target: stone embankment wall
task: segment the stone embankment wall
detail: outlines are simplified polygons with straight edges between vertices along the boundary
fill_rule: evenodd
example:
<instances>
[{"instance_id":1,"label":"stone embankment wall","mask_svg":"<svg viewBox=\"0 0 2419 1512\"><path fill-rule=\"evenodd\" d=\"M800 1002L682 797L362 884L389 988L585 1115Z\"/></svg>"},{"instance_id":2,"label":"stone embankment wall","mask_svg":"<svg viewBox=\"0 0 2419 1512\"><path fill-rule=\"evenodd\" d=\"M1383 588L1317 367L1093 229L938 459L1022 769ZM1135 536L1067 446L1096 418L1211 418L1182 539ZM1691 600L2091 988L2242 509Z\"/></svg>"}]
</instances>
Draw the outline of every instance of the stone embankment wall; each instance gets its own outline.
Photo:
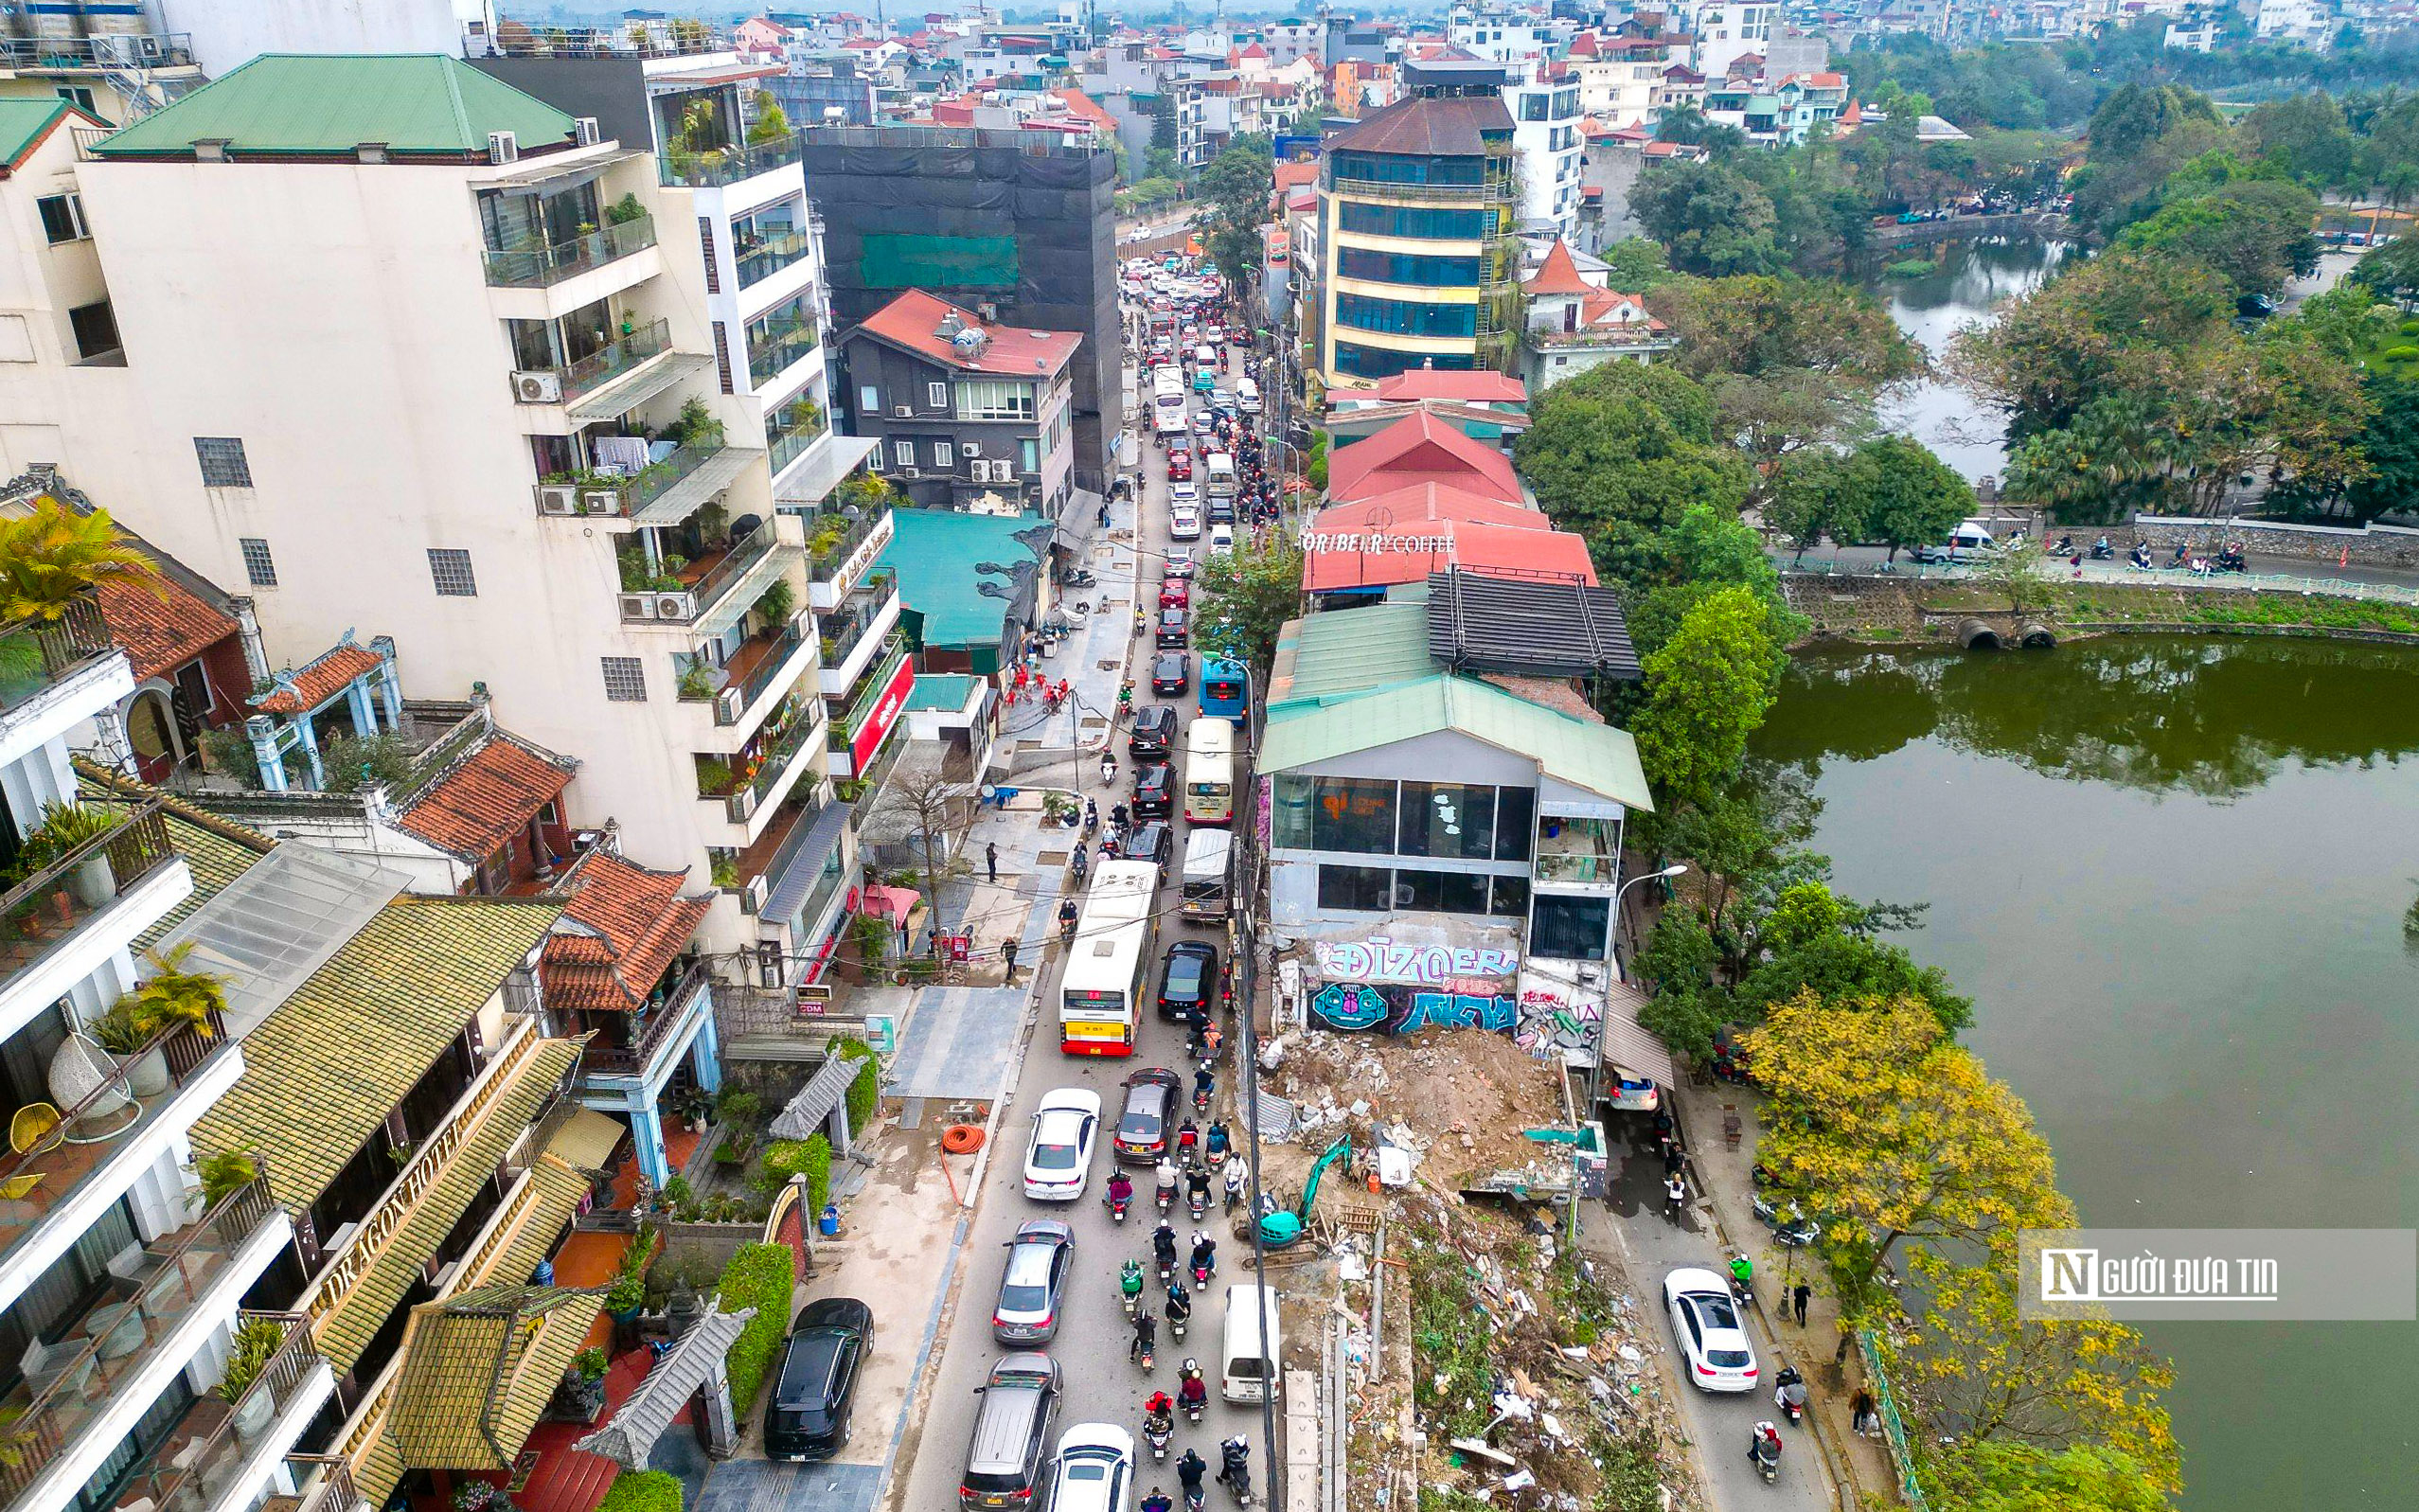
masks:
<instances>
[{"instance_id":1,"label":"stone embankment wall","mask_svg":"<svg viewBox=\"0 0 2419 1512\"><path fill-rule=\"evenodd\" d=\"M2419 529L2371 523L2358 528L2285 524L2250 520L2224 521L2196 518L2136 516L2131 529L2163 559L2179 542L2197 554L2214 555L2226 540L2241 541L2248 551L2303 560L2329 566L2344 561L2365 565L2419 568ZM2120 540L2121 530L2110 530L2112 543Z\"/></svg>"},{"instance_id":2,"label":"stone embankment wall","mask_svg":"<svg viewBox=\"0 0 2419 1512\"><path fill-rule=\"evenodd\" d=\"M1893 222L1876 223L1870 230L1869 244L1876 248L1924 246L1952 240L2004 236L2035 236L2074 240L2077 234L2066 215L2045 212L1977 216L1958 216L1902 224Z\"/></svg>"}]
</instances>

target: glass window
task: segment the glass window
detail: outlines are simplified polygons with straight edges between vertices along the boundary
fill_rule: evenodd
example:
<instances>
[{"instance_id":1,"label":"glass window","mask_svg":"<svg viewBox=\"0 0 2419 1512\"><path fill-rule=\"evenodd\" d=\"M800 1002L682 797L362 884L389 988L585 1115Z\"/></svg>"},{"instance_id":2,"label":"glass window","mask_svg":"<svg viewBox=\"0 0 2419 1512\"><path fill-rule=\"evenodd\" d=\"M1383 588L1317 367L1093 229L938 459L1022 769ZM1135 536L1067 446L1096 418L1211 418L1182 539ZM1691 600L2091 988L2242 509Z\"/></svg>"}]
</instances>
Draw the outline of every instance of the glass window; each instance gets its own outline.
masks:
<instances>
[{"instance_id":1,"label":"glass window","mask_svg":"<svg viewBox=\"0 0 2419 1512\"><path fill-rule=\"evenodd\" d=\"M646 694L642 662L639 657L600 657L607 699L613 702L646 702Z\"/></svg>"},{"instance_id":2,"label":"glass window","mask_svg":"<svg viewBox=\"0 0 2419 1512\"><path fill-rule=\"evenodd\" d=\"M1495 802L1493 786L1405 781L1400 796L1398 855L1485 861L1492 857Z\"/></svg>"},{"instance_id":3,"label":"glass window","mask_svg":"<svg viewBox=\"0 0 2419 1512\"><path fill-rule=\"evenodd\" d=\"M1315 796L1315 779L1293 774L1282 774L1274 778L1272 787L1272 847L1306 850L1311 847L1311 816Z\"/></svg>"},{"instance_id":4,"label":"glass window","mask_svg":"<svg viewBox=\"0 0 2419 1512\"><path fill-rule=\"evenodd\" d=\"M77 345L80 358L87 359L120 350L121 343L110 301L103 300L72 309L69 312L71 330Z\"/></svg>"},{"instance_id":5,"label":"glass window","mask_svg":"<svg viewBox=\"0 0 2419 1512\"><path fill-rule=\"evenodd\" d=\"M1452 352L1412 352L1367 347L1338 341L1335 346L1335 367L1341 372L1372 379L1392 377L1424 365L1432 365L1436 370L1467 371L1473 367L1472 354Z\"/></svg>"},{"instance_id":6,"label":"glass window","mask_svg":"<svg viewBox=\"0 0 2419 1512\"><path fill-rule=\"evenodd\" d=\"M1388 779L1316 778L1312 809L1313 849L1390 855L1395 849L1396 784Z\"/></svg>"},{"instance_id":7,"label":"glass window","mask_svg":"<svg viewBox=\"0 0 2419 1512\"><path fill-rule=\"evenodd\" d=\"M934 441L934 459L935 467L944 470L952 469L954 464L954 449L952 443L945 441Z\"/></svg>"},{"instance_id":8,"label":"glass window","mask_svg":"<svg viewBox=\"0 0 2419 1512\"><path fill-rule=\"evenodd\" d=\"M1475 286L1480 280L1480 259L1476 257L1429 256L1347 247L1338 250L1337 272L1342 276L1383 282L1430 287Z\"/></svg>"},{"instance_id":9,"label":"glass window","mask_svg":"<svg viewBox=\"0 0 2419 1512\"><path fill-rule=\"evenodd\" d=\"M1417 301L1389 299L1341 292L1336 296L1336 319L1339 326L1398 335L1429 337L1468 337L1476 335L1476 304L1431 304Z\"/></svg>"},{"instance_id":10,"label":"glass window","mask_svg":"<svg viewBox=\"0 0 2419 1512\"><path fill-rule=\"evenodd\" d=\"M819 339L819 328L812 290L804 291L746 323L745 343L751 382L761 383L813 350ZM873 403L870 384L864 391L868 413Z\"/></svg>"},{"instance_id":11,"label":"glass window","mask_svg":"<svg viewBox=\"0 0 2419 1512\"><path fill-rule=\"evenodd\" d=\"M436 594L445 596L476 596L476 590L470 552L464 549L429 548L428 555Z\"/></svg>"},{"instance_id":12,"label":"glass window","mask_svg":"<svg viewBox=\"0 0 2419 1512\"><path fill-rule=\"evenodd\" d=\"M72 193L42 197L36 202L46 241L54 245L86 237L88 233L83 222L80 197Z\"/></svg>"},{"instance_id":13,"label":"glass window","mask_svg":"<svg viewBox=\"0 0 2419 1512\"><path fill-rule=\"evenodd\" d=\"M1487 912L1488 878L1485 873L1405 869L1395 872L1394 905L1398 910L1480 915Z\"/></svg>"},{"instance_id":14,"label":"glass window","mask_svg":"<svg viewBox=\"0 0 2419 1512\"><path fill-rule=\"evenodd\" d=\"M1431 240L1479 240L1489 234L1490 215L1486 210L1434 207L1385 205L1343 201L1338 204L1338 224L1342 232Z\"/></svg>"},{"instance_id":15,"label":"glass window","mask_svg":"<svg viewBox=\"0 0 2419 1512\"><path fill-rule=\"evenodd\" d=\"M1530 859L1535 821L1535 789L1504 787L1498 789L1495 823L1495 860L1523 862Z\"/></svg>"},{"instance_id":16,"label":"glass window","mask_svg":"<svg viewBox=\"0 0 2419 1512\"><path fill-rule=\"evenodd\" d=\"M249 584L255 587L277 587L277 575L268 543L263 538L240 538L240 553Z\"/></svg>"},{"instance_id":17,"label":"glass window","mask_svg":"<svg viewBox=\"0 0 2419 1512\"><path fill-rule=\"evenodd\" d=\"M894 454L897 465L901 468L913 468L916 464L916 459L914 443L911 439L900 439L894 442Z\"/></svg>"},{"instance_id":18,"label":"glass window","mask_svg":"<svg viewBox=\"0 0 2419 1512\"><path fill-rule=\"evenodd\" d=\"M1548 97L1541 93L1528 92L1521 96L1521 118L1525 121L1541 121L1547 118Z\"/></svg>"},{"instance_id":19,"label":"glass window","mask_svg":"<svg viewBox=\"0 0 2419 1512\"><path fill-rule=\"evenodd\" d=\"M1581 897L1563 895L1538 895L1533 901L1530 952L1546 958L1596 961L1604 959L1610 915L1610 897Z\"/></svg>"},{"instance_id":20,"label":"glass window","mask_svg":"<svg viewBox=\"0 0 2419 1512\"><path fill-rule=\"evenodd\" d=\"M872 384L864 384L860 387L859 410L862 416L869 417L878 415L880 409L877 386Z\"/></svg>"},{"instance_id":21,"label":"glass window","mask_svg":"<svg viewBox=\"0 0 2419 1512\"><path fill-rule=\"evenodd\" d=\"M1497 916L1526 918L1530 908L1530 885L1528 878L1498 875L1492 878L1491 914Z\"/></svg>"},{"instance_id":22,"label":"glass window","mask_svg":"<svg viewBox=\"0 0 2419 1512\"><path fill-rule=\"evenodd\" d=\"M934 408L946 408L949 401L949 387L945 382L933 382L928 383L928 405Z\"/></svg>"},{"instance_id":23,"label":"glass window","mask_svg":"<svg viewBox=\"0 0 2419 1512\"><path fill-rule=\"evenodd\" d=\"M1026 474L1037 474L1041 471L1039 442L1033 438L1025 438L1019 441L1023 470Z\"/></svg>"},{"instance_id":24,"label":"glass window","mask_svg":"<svg viewBox=\"0 0 2419 1512\"><path fill-rule=\"evenodd\" d=\"M1037 417L1035 384L1014 380L966 380L957 384L957 418L967 419L1002 420L1025 420ZM948 404L946 387L935 383L935 406Z\"/></svg>"},{"instance_id":25,"label":"glass window","mask_svg":"<svg viewBox=\"0 0 2419 1512\"><path fill-rule=\"evenodd\" d=\"M253 487L242 441L239 438L218 437L194 437L194 444L205 485L211 488Z\"/></svg>"},{"instance_id":26,"label":"glass window","mask_svg":"<svg viewBox=\"0 0 2419 1512\"><path fill-rule=\"evenodd\" d=\"M1387 868L1379 866L1323 864L1319 867L1318 907L1324 911L1349 911L1388 912L1392 872Z\"/></svg>"}]
</instances>

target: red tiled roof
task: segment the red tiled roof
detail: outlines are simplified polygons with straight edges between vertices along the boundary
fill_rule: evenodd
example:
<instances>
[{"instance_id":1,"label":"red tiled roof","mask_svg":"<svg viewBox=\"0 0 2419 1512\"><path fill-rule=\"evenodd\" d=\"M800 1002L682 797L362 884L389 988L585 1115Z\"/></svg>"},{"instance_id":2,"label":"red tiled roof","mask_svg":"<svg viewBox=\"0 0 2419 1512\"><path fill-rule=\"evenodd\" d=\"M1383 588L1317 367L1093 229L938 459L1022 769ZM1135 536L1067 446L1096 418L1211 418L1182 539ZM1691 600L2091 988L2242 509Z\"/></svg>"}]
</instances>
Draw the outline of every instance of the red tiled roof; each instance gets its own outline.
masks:
<instances>
[{"instance_id":1,"label":"red tiled roof","mask_svg":"<svg viewBox=\"0 0 2419 1512\"><path fill-rule=\"evenodd\" d=\"M1254 41L1246 45L1236 56L1241 60L1254 60L1268 61L1271 55L1258 42Z\"/></svg>"},{"instance_id":2,"label":"red tiled roof","mask_svg":"<svg viewBox=\"0 0 2419 1512\"><path fill-rule=\"evenodd\" d=\"M1487 497L1450 484L1430 482L1376 494L1349 503L1330 506L1317 513L1312 528L1322 530L1362 529L1377 522L1448 521L1536 529L1549 528L1550 521L1542 511Z\"/></svg>"},{"instance_id":3,"label":"red tiled roof","mask_svg":"<svg viewBox=\"0 0 2419 1512\"><path fill-rule=\"evenodd\" d=\"M1296 187L1316 184L1320 164L1314 159L1297 162L1279 162L1272 166L1273 191L1280 193Z\"/></svg>"},{"instance_id":4,"label":"red tiled roof","mask_svg":"<svg viewBox=\"0 0 2419 1512\"><path fill-rule=\"evenodd\" d=\"M1581 309L1585 323L1592 326L1604 324L1639 325L1652 330L1664 329L1663 323L1648 314L1643 297L1615 291L1592 289ZM1625 307L1635 311L1639 319L1621 319Z\"/></svg>"},{"instance_id":5,"label":"red tiled roof","mask_svg":"<svg viewBox=\"0 0 2419 1512\"><path fill-rule=\"evenodd\" d=\"M254 709L265 713L301 713L314 708L340 693L351 681L378 667L380 659L365 648L348 643L336 646L292 674L293 690L279 687L253 703Z\"/></svg>"},{"instance_id":6,"label":"red tiled roof","mask_svg":"<svg viewBox=\"0 0 2419 1512\"><path fill-rule=\"evenodd\" d=\"M156 574L144 582L107 578L98 585L98 597L114 642L127 652L134 678L139 682L160 676L194 658L213 645L239 632L238 622L165 574Z\"/></svg>"},{"instance_id":7,"label":"red tiled roof","mask_svg":"<svg viewBox=\"0 0 2419 1512\"><path fill-rule=\"evenodd\" d=\"M1329 494L1332 499L1346 503L1390 489L1430 481L1444 482L1508 503L1523 502L1523 494L1509 459L1503 452L1474 439L1450 423L1425 412L1399 421L1329 456Z\"/></svg>"},{"instance_id":8,"label":"red tiled roof","mask_svg":"<svg viewBox=\"0 0 2419 1512\"><path fill-rule=\"evenodd\" d=\"M637 1008L689 941L710 909L711 898L681 898L685 873L654 871L597 848L585 855L562 881L572 897L541 956L541 977L548 1004L571 1008L628 1010Z\"/></svg>"},{"instance_id":9,"label":"red tiled roof","mask_svg":"<svg viewBox=\"0 0 2419 1512\"><path fill-rule=\"evenodd\" d=\"M986 324L979 316L919 290L903 292L861 324L858 329L958 371L1026 378L1058 373L1071 361L1081 340L1080 333L1035 330ZM978 352L968 353L937 332L942 320L953 313L963 327L983 331L990 338Z\"/></svg>"},{"instance_id":10,"label":"red tiled roof","mask_svg":"<svg viewBox=\"0 0 2419 1512\"><path fill-rule=\"evenodd\" d=\"M1081 90L1076 88L1061 88L1051 91L1052 95L1065 104L1070 115L1112 132L1116 128L1113 116Z\"/></svg>"},{"instance_id":11,"label":"red tiled roof","mask_svg":"<svg viewBox=\"0 0 2419 1512\"><path fill-rule=\"evenodd\" d=\"M478 863L492 855L562 793L572 778L576 763L527 745L499 731L397 816L402 829L467 862Z\"/></svg>"},{"instance_id":12,"label":"red tiled roof","mask_svg":"<svg viewBox=\"0 0 2419 1512\"><path fill-rule=\"evenodd\" d=\"M1594 286L1588 283L1577 269L1574 256L1564 241L1558 238L1552 244L1535 275L1523 282L1522 289L1528 294L1585 295L1594 292Z\"/></svg>"},{"instance_id":13,"label":"red tiled roof","mask_svg":"<svg viewBox=\"0 0 2419 1512\"><path fill-rule=\"evenodd\" d=\"M1422 400L1444 400L1467 402L1521 402L1528 397L1522 382L1494 370L1471 371L1416 368L1378 381L1375 393L1383 401L1409 401Z\"/></svg>"},{"instance_id":14,"label":"red tiled roof","mask_svg":"<svg viewBox=\"0 0 2419 1512\"><path fill-rule=\"evenodd\" d=\"M1841 112L1839 117L1840 124L1846 125L1860 124L1862 119L1860 102L1851 99Z\"/></svg>"},{"instance_id":15,"label":"red tiled roof","mask_svg":"<svg viewBox=\"0 0 2419 1512\"><path fill-rule=\"evenodd\" d=\"M1583 31L1574 38L1567 55L1574 59L1582 57L1592 58L1598 56L1597 39L1592 31Z\"/></svg>"},{"instance_id":16,"label":"red tiled roof","mask_svg":"<svg viewBox=\"0 0 2419 1512\"><path fill-rule=\"evenodd\" d=\"M1584 539L1569 532L1445 520L1392 525L1374 530L1326 531L1317 520L1305 533L1306 560L1304 588L1312 593L1416 583L1453 565L1480 575L1546 575L1577 579L1592 586L1597 582ZM1367 549L1370 538L1395 543L1387 549ZM1414 543L1418 549L1401 549Z\"/></svg>"}]
</instances>

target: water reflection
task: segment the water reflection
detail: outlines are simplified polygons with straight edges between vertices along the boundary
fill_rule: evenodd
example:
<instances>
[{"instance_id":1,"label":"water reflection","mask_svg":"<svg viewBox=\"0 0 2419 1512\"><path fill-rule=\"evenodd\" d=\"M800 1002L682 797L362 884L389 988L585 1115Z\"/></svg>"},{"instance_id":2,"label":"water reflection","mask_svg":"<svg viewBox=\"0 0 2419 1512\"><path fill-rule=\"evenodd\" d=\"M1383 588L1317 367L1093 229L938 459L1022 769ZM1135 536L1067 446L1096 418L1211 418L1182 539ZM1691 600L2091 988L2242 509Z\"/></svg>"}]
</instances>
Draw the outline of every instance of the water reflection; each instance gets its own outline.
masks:
<instances>
[{"instance_id":1,"label":"water reflection","mask_svg":"<svg viewBox=\"0 0 2419 1512\"><path fill-rule=\"evenodd\" d=\"M1898 328L1937 362L1960 329L1990 319L1997 307L2037 287L2067 255L2068 245L2031 238L1948 244L1936 250L1936 271L1920 278L1903 279L1879 276L1880 258L1867 272L1863 280L1884 302ZM1885 426L1918 437L1969 481L2004 472L2003 419L1960 389L1936 377L1908 385L1881 408ZM1928 254L1911 249L1910 258Z\"/></svg>"},{"instance_id":2,"label":"water reflection","mask_svg":"<svg viewBox=\"0 0 2419 1512\"><path fill-rule=\"evenodd\" d=\"M1819 773L1825 758L1867 762L1929 738L1968 754L2008 758L2047 776L2223 800L2263 785L2287 761L2312 766L2390 764L2419 746L2419 659L2405 649L2331 642L2120 637L2069 644L2050 653L2010 654L1818 649L1793 662L1782 697L1792 715L1758 738L1758 754Z\"/></svg>"}]
</instances>

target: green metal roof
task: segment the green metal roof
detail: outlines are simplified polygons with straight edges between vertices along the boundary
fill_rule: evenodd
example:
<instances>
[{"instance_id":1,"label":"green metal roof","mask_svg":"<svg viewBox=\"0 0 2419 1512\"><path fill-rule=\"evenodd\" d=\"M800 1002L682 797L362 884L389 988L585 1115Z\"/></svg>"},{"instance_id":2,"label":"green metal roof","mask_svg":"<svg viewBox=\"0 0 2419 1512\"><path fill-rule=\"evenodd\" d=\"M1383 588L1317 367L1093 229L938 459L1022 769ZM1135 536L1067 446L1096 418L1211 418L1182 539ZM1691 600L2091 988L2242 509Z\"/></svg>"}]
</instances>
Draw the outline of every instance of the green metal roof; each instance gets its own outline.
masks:
<instances>
[{"instance_id":1,"label":"green metal roof","mask_svg":"<svg viewBox=\"0 0 2419 1512\"><path fill-rule=\"evenodd\" d=\"M1004 574L979 572L980 564L1039 560L1041 546L1017 540L1019 532L1041 531L1036 541L1046 541L1050 524L1035 515L1005 517L936 509L901 507L894 509L894 538L879 558L879 565L897 569L903 607L923 616L922 645L950 649L998 645L1008 601L978 591L983 584L1007 585Z\"/></svg>"},{"instance_id":2,"label":"green metal roof","mask_svg":"<svg viewBox=\"0 0 2419 1512\"><path fill-rule=\"evenodd\" d=\"M919 672L904 706L908 710L956 712L964 708L978 679L967 674L933 674Z\"/></svg>"},{"instance_id":3,"label":"green metal roof","mask_svg":"<svg viewBox=\"0 0 2419 1512\"><path fill-rule=\"evenodd\" d=\"M1541 774L1643 811L1654 808L1631 737L1625 731L1571 718L1477 681L1442 672L1418 681L1303 709L1282 720L1272 713L1254 766L1261 774L1274 774L1447 730L1536 759Z\"/></svg>"},{"instance_id":4,"label":"green metal roof","mask_svg":"<svg viewBox=\"0 0 2419 1512\"><path fill-rule=\"evenodd\" d=\"M379 143L399 153L447 153L486 158L489 132L513 132L524 151L555 145L576 136L574 117L452 57L438 54L327 55L263 54L170 105L106 138L93 150L103 158L188 154L196 141L223 140L236 154L350 154L364 143Z\"/></svg>"},{"instance_id":5,"label":"green metal roof","mask_svg":"<svg viewBox=\"0 0 2419 1512\"><path fill-rule=\"evenodd\" d=\"M1384 603L1317 614L1288 623L1281 634L1274 656L1268 701L1270 720L1281 720L1299 709L1431 676L1437 670L1429 651L1425 592L1416 601Z\"/></svg>"},{"instance_id":6,"label":"green metal roof","mask_svg":"<svg viewBox=\"0 0 2419 1512\"><path fill-rule=\"evenodd\" d=\"M0 167L14 169L25 154L62 116L72 113L85 121L98 123L64 99L32 98L0 98Z\"/></svg>"}]
</instances>

